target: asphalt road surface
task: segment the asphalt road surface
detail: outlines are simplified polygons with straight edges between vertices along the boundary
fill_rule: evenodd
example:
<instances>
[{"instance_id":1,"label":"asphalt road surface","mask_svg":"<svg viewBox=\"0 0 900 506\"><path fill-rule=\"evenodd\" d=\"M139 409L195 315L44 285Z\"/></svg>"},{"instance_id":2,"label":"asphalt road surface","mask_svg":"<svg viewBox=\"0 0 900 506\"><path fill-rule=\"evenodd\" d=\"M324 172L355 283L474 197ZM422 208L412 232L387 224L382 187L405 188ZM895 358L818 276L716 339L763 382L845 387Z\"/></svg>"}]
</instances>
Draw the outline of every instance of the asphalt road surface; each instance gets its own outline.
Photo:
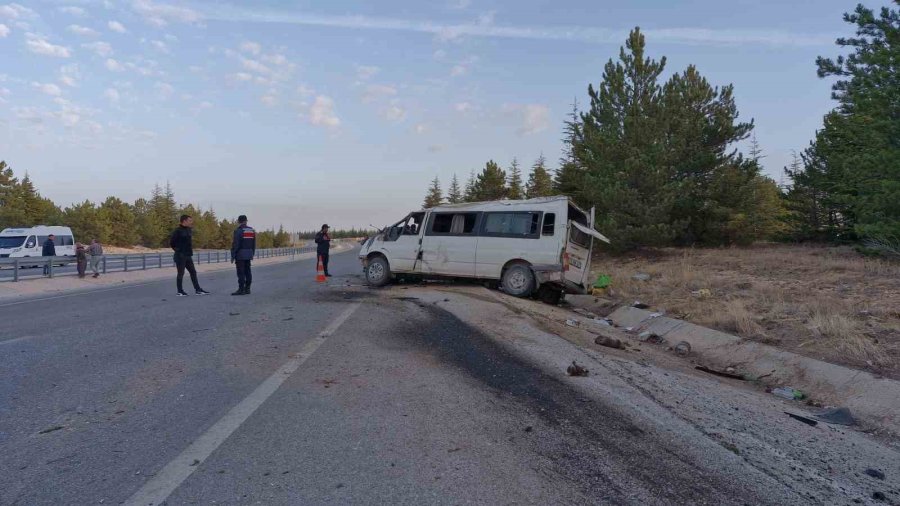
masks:
<instances>
[{"instance_id":1,"label":"asphalt road surface","mask_svg":"<svg viewBox=\"0 0 900 506\"><path fill-rule=\"evenodd\" d=\"M200 275L201 284L213 295L175 298L174 279L23 302L0 304L0 505L76 504L746 504L804 504L807 498L777 486L771 477L741 463L725 450L704 461L676 434L652 435L620 413L612 402L596 404L433 305L412 303L362 287L355 253L333 255L329 285L315 284L313 260L263 266L254 271L253 295L231 298L236 283L231 270Z\"/></svg>"}]
</instances>

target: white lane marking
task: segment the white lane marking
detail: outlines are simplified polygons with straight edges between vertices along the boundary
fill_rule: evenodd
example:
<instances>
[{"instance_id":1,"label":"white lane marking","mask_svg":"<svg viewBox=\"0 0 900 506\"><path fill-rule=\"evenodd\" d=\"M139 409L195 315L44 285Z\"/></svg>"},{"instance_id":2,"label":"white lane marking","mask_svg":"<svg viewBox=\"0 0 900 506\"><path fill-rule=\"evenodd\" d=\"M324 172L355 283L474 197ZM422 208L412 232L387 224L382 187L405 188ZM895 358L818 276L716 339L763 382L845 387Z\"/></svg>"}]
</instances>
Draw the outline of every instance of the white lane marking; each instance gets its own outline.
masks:
<instances>
[{"instance_id":1,"label":"white lane marking","mask_svg":"<svg viewBox=\"0 0 900 506\"><path fill-rule=\"evenodd\" d=\"M315 338L306 343L296 355L261 384L248 396L235 406L209 429L169 463L140 489L126 501L124 505L144 506L162 504L175 489L189 477L210 454L214 451L260 407L280 386L295 371L344 323L361 304L355 303L346 309Z\"/></svg>"},{"instance_id":2,"label":"white lane marking","mask_svg":"<svg viewBox=\"0 0 900 506\"><path fill-rule=\"evenodd\" d=\"M102 289L96 289L80 290L76 292L62 295L38 298L33 298L15 302L0 304L0 308L36 302L72 297L84 295L125 289L144 286L166 280L161 279L149 282L129 284L128 285Z\"/></svg>"},{"instance_id":3,"label":"white lane marking","mask_svg":"<svg viewBox=\"0 0 900 506\"><path fill-rule=\"evenodd\" d=\"M8 344L11 344L28 340L33 339L38 337L40 336L35 336L31 335L33 336L25 336L17 338L15 338L3 341L0 341L0 346Z\"/></svg>"}]
</instances>

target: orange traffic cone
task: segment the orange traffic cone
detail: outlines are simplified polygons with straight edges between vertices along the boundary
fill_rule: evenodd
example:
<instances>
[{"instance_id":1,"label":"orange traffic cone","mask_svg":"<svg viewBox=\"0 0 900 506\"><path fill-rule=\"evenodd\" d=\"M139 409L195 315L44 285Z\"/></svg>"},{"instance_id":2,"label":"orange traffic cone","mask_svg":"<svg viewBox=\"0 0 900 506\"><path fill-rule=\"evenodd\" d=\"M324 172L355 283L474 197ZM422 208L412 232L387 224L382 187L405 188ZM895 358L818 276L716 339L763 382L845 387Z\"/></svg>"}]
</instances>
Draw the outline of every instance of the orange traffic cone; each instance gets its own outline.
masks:
<instances>
[{"instance_id":1,"label":"orange traffic cone","mask_svg":"<svg viewBox=\"0 0 900 506\"><path fill-rule=\"evenodd\" d=\"M316 281L320 283L326 282L326 278L324 272L324 268L322 258L320 254L318 257Z\"/></svg>"}]
</instances>

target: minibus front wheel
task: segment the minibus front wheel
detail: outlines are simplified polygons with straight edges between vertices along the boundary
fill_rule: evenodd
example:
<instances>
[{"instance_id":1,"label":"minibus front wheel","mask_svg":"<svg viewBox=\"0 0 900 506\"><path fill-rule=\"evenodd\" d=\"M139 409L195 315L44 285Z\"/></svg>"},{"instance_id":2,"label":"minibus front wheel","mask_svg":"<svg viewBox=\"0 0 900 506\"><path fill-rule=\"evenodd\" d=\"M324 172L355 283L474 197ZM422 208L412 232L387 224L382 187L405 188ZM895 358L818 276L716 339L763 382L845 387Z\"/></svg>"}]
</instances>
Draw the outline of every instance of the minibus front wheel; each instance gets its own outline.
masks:
<instances>
[{"instance_id":1,"label":"minibus front wheel","mask_svg":"<svg viewBox=\"0 0 900 506\"><path fill-rule=\"evenodd\" d=\"M374 256L368 260L365 273L368 284L378 287L384 286L389 282L391 277L389 264L386 258L382 256Z\"/></svg>"}]
</instances>

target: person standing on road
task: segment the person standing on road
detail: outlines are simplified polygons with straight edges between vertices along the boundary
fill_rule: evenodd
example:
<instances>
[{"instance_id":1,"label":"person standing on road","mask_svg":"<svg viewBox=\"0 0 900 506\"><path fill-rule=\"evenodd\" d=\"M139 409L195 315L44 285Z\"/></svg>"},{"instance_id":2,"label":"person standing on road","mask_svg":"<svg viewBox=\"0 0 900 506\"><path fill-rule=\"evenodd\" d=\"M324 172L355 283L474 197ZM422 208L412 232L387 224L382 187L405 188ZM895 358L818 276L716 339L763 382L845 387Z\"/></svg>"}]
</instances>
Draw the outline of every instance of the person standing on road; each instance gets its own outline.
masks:
<instances>
[{"instance_id":1,"label":"person standing on road","mask_svg":"<svg viewBox=\"0 0 900 506\"><path fill-rule=\"evenodd\" d=\"M90 261L91 267L93 274L93 278L98 278L100 275L99 267L102 260L103 254L103 250L102 246L97 239L93 239L89 247Z\"/></svg>"},{"instance_id":2,"label":"person standing on road","mask_svg":"<svg viewBox=\"0 0 900 506\"><path fill-rule=\"evenodd\" d=\"M251 262L255 254L256 244L255 230L247 224L248 218L244 215L238 217L239 227L234 231L231 252L231 260L236 266L239 288L232 295L236 296L241 295L249 295L252 280L251 267Z\"/></svg>"},{"instance_id":3,"label":"person standing on road","mask_svg":"<svg viewBox=\"0 0 900 506\"><path fill-rule=\"evenodd\" d=\"M323 264L324 274L327 277L332 277L328 270L329 253L331 238L329 234L329 227L327 224L323 224L320 231L316 235L314 240L317 245L317 255Z\"/></svg>"},{"instance_id":4,"label":"person standing on road","mask_svg":"<svg viewBox=\"0 0 900 506\"><path fill-rule=\"evenodd\" d=\"M52 234L50 234L42 246L42 257L56 257L55 242L55 236ZM48 262L43 268L43 274L48 275L50 270L50 266Z\"/></svg>"},{"instance_id":5,"label":"person standing on road","mask_svg":"<svg viewBox=\"0 0 900 506\"><path fill-rule=\"evenodd\" d=\"M172 232L170 239L170 246L174 252L173 258L177 271L177 296L181 297L189 295L183 290L183 280L185 269L189 272L196 295L206 295L210 293L201 288L198 281L197 274L192 258L193 254L192 245L192 234L193 218L189 215L181 215L179 227Z\"/></svg>"},{"instance_id":6,"label":"person standing on road","mask_svg":"<svg viewBox=\"0 0 900 506\"><path fill-rule=\"evenodd\" d=\"M80 243L76 243L75 254L78 277L83 279L86 275L87 261L87 250L83 244L79 242Z\"/></svg>"}]
</instances>

